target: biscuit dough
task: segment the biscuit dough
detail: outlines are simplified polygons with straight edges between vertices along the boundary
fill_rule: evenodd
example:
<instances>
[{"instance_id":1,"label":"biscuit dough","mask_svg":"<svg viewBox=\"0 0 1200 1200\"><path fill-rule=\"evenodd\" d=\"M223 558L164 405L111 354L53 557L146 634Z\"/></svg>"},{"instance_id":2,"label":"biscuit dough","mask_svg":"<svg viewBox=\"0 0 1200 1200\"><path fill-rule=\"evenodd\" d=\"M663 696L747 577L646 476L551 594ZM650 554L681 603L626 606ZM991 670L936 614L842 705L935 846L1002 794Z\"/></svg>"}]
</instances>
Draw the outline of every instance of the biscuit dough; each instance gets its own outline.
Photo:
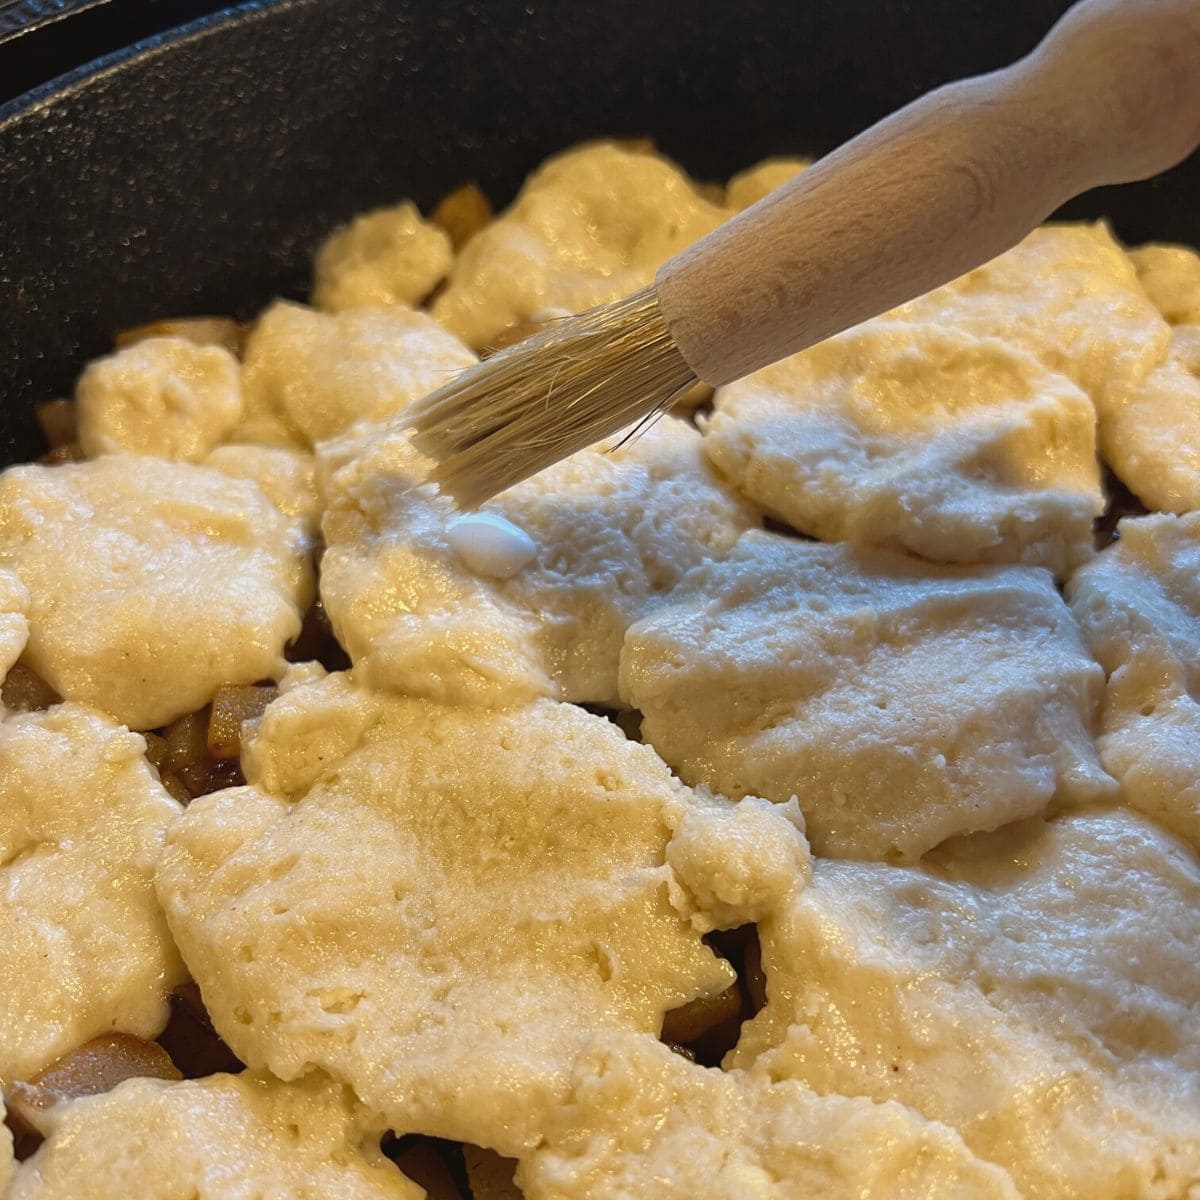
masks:
<instances>
[{"instance_id":1,"label":"biscuit dough","mask_svg":"<svg viewBox=\"0 0 1200 1200\"><path fill-rule=\"evenodd\" d=\"M725 561L701 565L686 578L669 605L630 628L621 656L621 695L643 714L642 734L686 780L734 797L752 793L780 803L797 795L815 853L837 857L914 859L947 838L1041 813L1053 802L1082 802L1112 797L1116 787L1097 762L1091 729L1103 686L1103 674L1081 643L1069 612L1044 571L1032 568L937 568L892 554L750 532Z\"/></svg>"},{"instance_id":2,"label":"biscuit dough","mask_svg":"<svg viewBox=\"0 0 1200 1200\"><path fill-rule=\"evenodd\" d=\"M0 1094L0 1196L6 1196L9 1185L16 1165L13 1155L13 1141L11 1132L4 1122L5 1112L3 1097Z\"/></svg>"},{"instance_id":3,"label":"biscuit dough","mask_svg":"<svg viewBox=\"0 0 1200 1200\"><path fill-rule=\"evenodd\" d=\"M517 1180L528 1200L803 1200L1017 1200L1017 1192L1004 1171L973 1156L955 1133L897 1104L819 1095L799 1083L698 1067L649 1039L600 1037L574 1071L570 1099L549 1118L545 1143L518 1170Z\"/></svg>"},{"instance_id":4,"label":"biscuit dough","mask_svg":"<svg viewBox=\"0 0 1200 1200\"><path fill-rule=\"evenodd\" d=\"M757 796L748 796L733 804L702 789L694 789L691 805L685 812L667 848L667 860L675 876L676 890L671 898L677 910L689 916L694 926L703 933L758 922L788 902L793 894L808 881L810 859L803 817L795 800L777 806Z\"/></svg>"},{"instance_id":5,"label":"biscuit dough","mask_svg":"<svg viewBox=\"0 0 1200 1200\"><path fill-rule=\"evenodd\" d=\"M0 1030L0 1085L31 1076L62 1054L96 1036L118 1030L153 1040L168 1020L167 992L185 976L154 895L151 877L166 831L181 813L144 757L144 740L94 710L67 702L43 712L11 715L0 725Z\"/></svg>"},{"instance_id":6,"label":"biscuit dough","mask_svg":"<svg viewBox=\"0 0 1200 1200\"><path fill-rule=\"evenodd\" d=\"M253 1197L280 1200L420 1200L425 1193L382 1155L378 1143L386 1128L342 1089L315 1075L290 1086L251 1072L175 1082L138 1078L128 1080L111 1091L64 1104L52 1132L33 1157L19 1167L5 1200L180 1200L229 1200Z\"/></svg>"},{"instance_id":7,"label":"biscuit dough","mask_svg":"<svg viewBox=\"0 0 1200 1200\"><path fill-rule=\"evenodd\" d=\"M243 379L248 417L238 441L279 441L302 449L337 435L359 421L375 421L401 410L410 402L434 390L476 361L475 355L425 313L398 306L326 313L288 302L276 302L261 315L246 345Z\"/></svg>"},{"instance_id":8,"label":"biscuit dough","mask_svg":"<svg viewBox=\"0 0 1200 1200\"><path fill-rule=\"evenodd\" d=\"M271 502L286 516L302 518L311 529L318 527L323 506L317 482L315 461L312 455L282 446L237 443L219 446L208 455L205 465L237 478L247 479L256 483Z\"/></svg>"},{"instance_id":9,"label":"biscuit dough","mask_svg":"<svg viewBox=\"0 0 1200 1200\"><path fill-rule=\"evenodd\" d=\"M605 1029L657 1033L665 1010L728 987L733 971L702 944L697 927L669 901L679 887L666 860L672 829L685 820L689 795L648 747L631 742L608 720L551 700L505 710L444 708L425 701L369 695L336 675L289 691L267 710L243 760L250 786L200 798L186 810L160 863L157 886L169 923L218 1029L242 1060L291 1080L316 1065L347 1085L394 1129L431 1133L518 1155L538 1143L546 1117L565 1099L568 1069L590 1037ZM795 845L796 829L781 813L777 835Z\"/></svg>"},{"instance_id":10,"label":"biscuit dough","mask_svg":"<svg viewBox=\"0 0 1200 1200\"><path fill-rule=\"evenodd\" d=\"M87 457L119 453L143 454L184 461L199 461L235 429L244 412L239 362L226 348L215 345L201 345L181 336L145 338L89 364L78 379L76 394L80 444Z\"/></svg>"},{"instance_id":11,"label":"biscuit dough","mask_svg":"<svg viewBox=\"0 0 1200 1200\"><path fill-rule=\"evenodd\" d=\"M1200 324L1200 255L1188 247L1152 243L1130 251L1129 256L1135 267L1140 283L1153 303L1171 324Z\"/></svg>"},{"instance_id":12,"label":"biscuit dough","mask_svg":"<svg viewBox=\"0 0 1200 1200\"><path fill-rule=\"evenodd\" d=\"M396 206L379 209L355 217L351 222L334 232L318 249L314 260L313 307L333 312L360 307L419 304L450 271L454 254L447 232L424 220L413 203L406 201Z\"/></svg>"},{"instance_id":13,"label":"biscuit dough","mask_svg":"<svg viewBox=\"0 0 1200 1200\"><path fill-rule=\"evenodd\" d=\"M98 706L133 728L151 729L204 705L220 683L253 683L283 671L283 646L298 633L312 590L309 542L301 522L284 517L253 484L204 467L143 456L108 455L89 463L11 468L0 477L0 567L15 567L29 593L29 638L24 660L62 696Z\"/></svg>"},{"instance_id":14,"label":"biscuit dough","mask_svg":"<svg viewBox=\"0 0 1200 1200\"><path fill-rule=\"evenodd\" d=\"M1122 404L1113 406L1107 413L1108 445L1106 457L1115 472L1148 507L1169 512L1183 513L1200 508L1200 325L1180 325L1174 328L1165 359L1135 388L1130 389Z\"/></svg>"},{"instance_id":15,"label":"biscuit dough","mask_svg":"<svg viewBox=\"0 0 1200 1200\"><path fill-rule=\"evenodd\" d=\"M28 622L29 594L19 577L12 570L0 569L0 684L4 681L7 673L17 661L25 647L28 637Z\"/></svg>"},{"instance_id":16,"label":"biscuit dough","mask_svg":"<svg viewBox=\"0 0 1200 1200\"><path fill-rule=\"evenodd\" d=\"M1154 515L1120 522L1120 539L1072 579L1068 592L1071 608L1089 648L1109 674L1098 746L1103 765L1121 782L1125 801L1200 848L1200 512L1181 517Z\"/></svg>"},{"instance_id":17,"label":"biscuit dough","mask_svg":"<svg viewBox=\"0 0 1200 1200\"><path fill-rule=\"evenodd\" d=\"M1132 263L1104 223L1047 225L1034 230L1016 247L952 282L892 311L890 319L950 325L977 336L997 338L1040 359L1049 369L1073 379L1095 402L1100 420L1100 443L1106 450L1105 423L1113 406L1161 360L1169 342L1170 328L1144 292Z\"/></svg>"},{"instance_id":18,"label":"biscuit dough","mask_svg":"<svg viewBox=\"0 0 1200 1200\"><path fill-rule=\"evenodd\" d=\"M474 231L488 205L474 189L462 253L408 201L356 217L318 249L311 306L276 302L247 333L230 318L160 322L83 371L76 392L84 464L15 467L0 475L0 680L17 659L68 699L43 712L0 714L0 1090L103 1033L159 1034L172 987L190 977L247 1073L172 1083L142 1079L49 1110L42 1150L18 1165L0 1103L0 1196L7 1200L274 1200L421 1195L378 1150L385 1130L461 1139L491 1160L507 1197L515 1158L526 1200L1200 1200L1200 254L1178 246L1124 251L1103 225L1047 226L980 269L721 393L698 384L663 421L622 447L595 446L464 516L428 486L403 424L407 405L531 328L647 286L662 263L807 165L770 158L720 184L698 184L639 140L581 145L544 163L498 221ZM240 732L245 785L177 805L135 734L202 707L218 685L277 680L276 699ZM732 1006L768 1000L716 1071L659 1043L692 1036L670 1011L698 1000L729 1026ZM284 660L312 598L312 561L325 544L322 597L355 666L345 674ZM1124 520L1115 546L1095 555L1089 527L1101 500L1095 451L1148 506L1181 514ZM745 956L742 988L708 935L755 924L728 943ZM763 533L763 510L827 543Z\"/></svg>"},{"instance_id":19,"label":"biscuit dough","mask_svg":"<svg viewBox=\"0 0 1200 1200\"><path fill-rule=\"evenodd\" d=\"M1025 1200L1174 1200L1194 1194L1200 1178L1200 976L1195 917L1200 898L1200 868L1184 846L1137 815L1119 811L1071 815L1046 824L1035 820L944 847L923 867L816 861L812 885L797 895L788 911L759 925L769 999L727 1062L774 1080L798 1079L821 1093L899 1101L956 1129L975 1153L1007 1169Z\"/></svg>"},{"instance_id":20,"label":"biscuit dough","mask_svg":"<svg viewBox=\"0 0 1200 1200\"><path fill-rule=\"evenodd\" d=\"M1095 448L1095 414L1089 398L1071 381L995 338L979 338L946 327L885 320L866 324L718 390L715 410L705 427L705 452L741 491L798 530L821 538L887 546L948 563L1021 562L1046 565L1060 575L1092 554L1092 519L1104 508Z\"/></svg>"},{"instance_id":21,"label":"biscuit dough","mask_svg":"<svg viewBox=\"0 0 1200 1200\"><path fill-rule=\"evenodd\" d=\"M334 628L363 679L376 686L451 702L502 704L542 694L578 702L617 703L617 668L622 641L629 624L662 606L688 568L728 552L741 532L757 522L757 512L729 492L703 458L700 435L682 419L666 417L618 450L591 447L504 493L484 507L533 540L536 556L507 579L471 567L454 547L455 508L432 487L421 483L427 463L414 452L398 421L392 429L360 428L323 450L328 498L320 591Z\"/></svg>"},{"instance_id":22,"label":"biscuit dough","mask_svg":"<svg viewBox=\"0 0 1200 1200\"><path fill-rule=\"evenodd\" d=\"M1102 456L1134 493L1152 495L1154 472L1173 469L1163 422L1155 418L1147 426L1129 418L1131 404L1144 416L1148 403L1137 396L1150 374L1167 356L1172 330L1145 292L1134 265L1102 222L1094 225L1046 225L1034 231L1020 245L957 280L892 312L891 318L949 324L976 335L996 337L1039 358L1049 369L1069 375L1093 400L1098 414L1098 443Z\"/></svg>"},{"instance_id":23,"label":"biscuit dough","mask_svg":"<svg viewBox=\"0 0 1200 1200\"><path fill-rule=\"evenodd\" d=\"M730 178L726 190L726 204L731 210L739 211L748 207L768 194L811 165L810 160L800 158L774 157L764 160Z\"/></svg>"},{"instance_id":24,"label":"biscuit dough","mask_svg":"<svg viewBox=\"0 0 1200 1200\"><path fill-rule=\"evenodd\" d=\"M431 305L434 317L477 350L493 343L507 329L581 311L624 296L651 282L659 265L713 229L729 214L701 197L694 184L677 166L654 154L627 150L607 141L576 147L548 160L528 178L511 207L471 239L458 256L446 288Z\"/></svg>"}]
</instances>

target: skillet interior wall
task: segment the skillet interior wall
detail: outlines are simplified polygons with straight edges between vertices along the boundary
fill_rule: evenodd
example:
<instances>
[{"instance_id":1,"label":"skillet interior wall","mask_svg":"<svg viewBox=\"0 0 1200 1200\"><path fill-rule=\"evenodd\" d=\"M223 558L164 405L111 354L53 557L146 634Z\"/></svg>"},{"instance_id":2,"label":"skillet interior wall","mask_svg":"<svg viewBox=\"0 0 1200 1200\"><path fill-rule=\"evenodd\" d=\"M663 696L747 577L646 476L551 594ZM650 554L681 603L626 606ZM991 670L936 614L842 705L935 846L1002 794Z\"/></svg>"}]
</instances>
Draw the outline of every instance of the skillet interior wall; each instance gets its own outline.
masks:
<instances>
[{"instance_id":1,"label":"skillet interior wall","mask_svg":"<svg viewBox=\"0 0 1200 1200\"><path fill-rule=\"evenodd\" d=\"M162 315L221 313L248 316L275 294L303 296L312 249L333 225L355 212L408 195L424 206L472 174L498 203L507 200L537 161L572 142L598 134L648 134L701 178L722 178L768 153L822 153L898 105L945 80L999 66L1026 51L1067 5L1055 0L998 5L992 0L932 0L880 5L877 0L634 2L575 5L562 0L400 2L396 0L281 0L249 4L116 54L0 109L0 462L25 460L42 449L31 412L36 402L68 391L83 360L109 349L114 331ZM1126 239L1200 240L1195 208L1200 158L1151 183L1093 193L1066 210L1072 216L1110 215Z\"/></svg>"}]
</instances>

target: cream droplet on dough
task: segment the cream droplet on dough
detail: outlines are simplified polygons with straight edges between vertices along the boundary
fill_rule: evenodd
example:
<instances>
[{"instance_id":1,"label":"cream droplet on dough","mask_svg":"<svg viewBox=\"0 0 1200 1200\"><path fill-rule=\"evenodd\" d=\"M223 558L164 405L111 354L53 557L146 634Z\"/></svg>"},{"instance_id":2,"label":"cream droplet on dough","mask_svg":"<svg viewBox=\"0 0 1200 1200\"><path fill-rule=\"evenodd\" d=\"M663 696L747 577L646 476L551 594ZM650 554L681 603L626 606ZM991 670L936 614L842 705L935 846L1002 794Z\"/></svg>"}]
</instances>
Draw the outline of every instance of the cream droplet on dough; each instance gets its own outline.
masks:
<instances>
[{"instance_id":1,"label":"cream droplet on dough","mask_svg":"<svg viewBox=\"0 0 1200 1200\"><path fill-rule=\"evenodd\" d=\"M446 535L447 542L467 567L477 574L498 578L510 578L531 562L536 554L536 545L526 532L496 513L478 512L454 518L447 526Z\"/></svg>"}]
</instances>

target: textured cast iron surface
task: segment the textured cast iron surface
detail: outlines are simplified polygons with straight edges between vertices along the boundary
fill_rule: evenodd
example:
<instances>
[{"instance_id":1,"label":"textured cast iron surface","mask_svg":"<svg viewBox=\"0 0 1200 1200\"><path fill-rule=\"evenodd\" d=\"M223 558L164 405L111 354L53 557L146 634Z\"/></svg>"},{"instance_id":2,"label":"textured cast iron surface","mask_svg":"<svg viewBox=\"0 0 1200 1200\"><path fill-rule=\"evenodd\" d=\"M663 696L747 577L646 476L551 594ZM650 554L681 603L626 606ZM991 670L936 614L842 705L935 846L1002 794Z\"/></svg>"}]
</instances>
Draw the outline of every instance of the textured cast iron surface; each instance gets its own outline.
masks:
<instances>
[{"instance_id":1,"label":"textured cast iron surface","mask_svg":"<svg viewBox=\"0 0 1200 1200\"><path fill-rule=\"evenodd\" d=\"M824 152L900 103L946 79L1000 65L1028 49L1066 4L1051 0L996 5L993 0L936 0L882 5L876 0L632 2L577 4L539 0L279 0L209 19L0 110L0 462L38 453L31 404L68 389L82 361L109 348L114 330L161 315L214 312L248 315L275 294L302 296L312 247L333 224L360 209L408 195L424 206L469 174L503 202L540 158L582 137L648 133L700 177L720 178L770 152ZM1156 183L1091 195L1073 213L1111 214L1124 237L1200 240L1195 204L1200 163L1194 161Z\"/></svg>"}]
</instances>

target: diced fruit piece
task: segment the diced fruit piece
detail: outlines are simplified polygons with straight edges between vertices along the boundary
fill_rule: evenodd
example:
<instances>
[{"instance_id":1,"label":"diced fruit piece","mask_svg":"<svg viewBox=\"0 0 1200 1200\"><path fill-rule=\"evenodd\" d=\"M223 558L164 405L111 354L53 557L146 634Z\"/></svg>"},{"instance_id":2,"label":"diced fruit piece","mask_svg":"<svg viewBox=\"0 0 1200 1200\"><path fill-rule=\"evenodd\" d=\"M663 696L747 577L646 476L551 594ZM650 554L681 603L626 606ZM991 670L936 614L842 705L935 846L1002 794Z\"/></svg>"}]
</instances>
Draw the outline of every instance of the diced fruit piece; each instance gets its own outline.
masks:
<instances>
[{"instance_id":1,"label":"diced fruit piece","mask_svg":"<svg viewBox=\"0 0 1200 1200\"><path fill-rule=\"evenodd\" d=\"M742 978L751 1008L751 1016L760 1011L767 1002L767 980L763 969L760 943L757 935L746 944Z\"/></svg>"},{"instance_id":2,"label":"diced fruit piece","mask_svg":"<svg viewBox=\"0 0 1200 1200\"><path fill-rule=\"evenodd\" d=\"M18 662L10 670L0 687L0 700L7 709L17 712L43 711L60 702L61 698L53 688L31 669Z\"/></svg>"},{"instance_id":3,"label":"diced fruit piece","mask_svg":"<svg viewBox=\"0 0 1200 1200\"><path fill-rule=\"evenodd\" d=\"M415 1135L384 1143L383 1152L408 1177L425 1189L428 1200L464 1200L464 1192L457 1182L448 1161L451 1156L461 1156L461 1150L457 1144Z\"/></svg>"},{"instance_id":4,"label":"diced fruit piece","mask_svg":"<svg viewBox=\"0 0 1200 1200\"><path fill-rule=\"evenodd\" d=\"M51 466L84 461L86 456L78 442L72 441L54 447L37 460L39 464Z\"/></svg>"},{"instance_id":5,"label":"diced fruit piece","mask_svg":"<svg viewBox=\"0 0 1200 1200\"><path fill-rule=\"evenodd\" d=\"M660 1039L668 1043L690 1044L712 1030L726 1022L740 1017L742 1004L741 991L736 983L714 996L703 996L665 1014Z\"/></svg>"},{"instance_id":6,"label":"diced fruit piece","mask_svg":"<svg viewBox=\"0 0 1200 1200\"><path fill-rule=\"evenodd\" d=\"M76 442L78 433L76 404L72 400L59 398L36 405L35 416L50 448L56 448Z\"/></svg>"},{"instance_id":7,"label":"diced fruit piece","mask_svg":"<svg viewBox=\"0 0 1200 1200\"><path fill-rule=\"evenodd\" d=\"M141 1077L177 1080L183 1077L163 1047L127 1034L116 1033L94 1039L64 1055L29 1080L15 1082L7 1089L5 1100L9 1112L43 1137L48 1133L47 1116L56 1104L79 1097L107 1092L126 1079Z\"/></svg>"},{"instance_id":8,"label":"diced fruit piece","mask_svg":"<svg viewBox=\"0 0 1200 1200\"><path fill-rule=\"evenodd\" d=\"M515 1184L513 1178L517 1163L514 1159L502 1156L491 1150L468 1144L463 1147L464 1160L473 1200L521 1200L522 1194Z\"/></svg>"},{"instance_id":9,"label":"diced fruit piece","mask_svg":"<svg viewBox=\"0 0 1200 1200\"><path fill-rule=\"evenodd\" d=\"M217 1073L238 1073L245 1067L215 1031L203 1002L199 988L193 981L176 987L170 997L171 1016L166 1027L157 1042L168 1054L185 1078L198 1078Z\"/></svg>"},{"instance_id":10,"label":"diced fruit piece","mask_svg":"<svg viewBox=\"0 0 1200 1200\"><path fill-rule=\"evenodd\" d=\"M300 633L296 639L285 648L285 657L290 662L300 662L317 661L330 672L345 670L351 665L350 660L342 646L337 641L325 609L318 598L308 610Z\"/></svg>"},{"instance_id":11,"label":"diced fruit piece","mask_svg":"<svg viewBox=\"0 0 1200 1200\"><path fill-rule=\"evenodd\" d=\"M179 718L164 728L163 733L166 743L166 754L164 765L173 770L179 771L204 759L207 755L207 731L209 712L206 708Z\"/></svg>"},{"instance_id":12,"label":"diced fruit piece","mask_svg":"<svg viewBox=\"0 0 1200 1200\"><path fill-rule=\"evenodd\" d=\"M453 190L441 199L430 214L430 220L445 231L456 251L476 233L490 222L494 215L492 207L486 196L475 182L468 182Z\"/></svg>"},{"instance_id":13,"label":"diced fruit piece","mask_svg":"<svg viewBox=\"0 0 1200 1200\"><path fill-rule=\"evenodd\" d=\"M238 758L241 748L241 731L243 722L259 718L267 706L279 694L275 685L226 685L218 688L213 697L207 733L207 751L214 759L223 760Z\"/></svg>"}]
</instances>

